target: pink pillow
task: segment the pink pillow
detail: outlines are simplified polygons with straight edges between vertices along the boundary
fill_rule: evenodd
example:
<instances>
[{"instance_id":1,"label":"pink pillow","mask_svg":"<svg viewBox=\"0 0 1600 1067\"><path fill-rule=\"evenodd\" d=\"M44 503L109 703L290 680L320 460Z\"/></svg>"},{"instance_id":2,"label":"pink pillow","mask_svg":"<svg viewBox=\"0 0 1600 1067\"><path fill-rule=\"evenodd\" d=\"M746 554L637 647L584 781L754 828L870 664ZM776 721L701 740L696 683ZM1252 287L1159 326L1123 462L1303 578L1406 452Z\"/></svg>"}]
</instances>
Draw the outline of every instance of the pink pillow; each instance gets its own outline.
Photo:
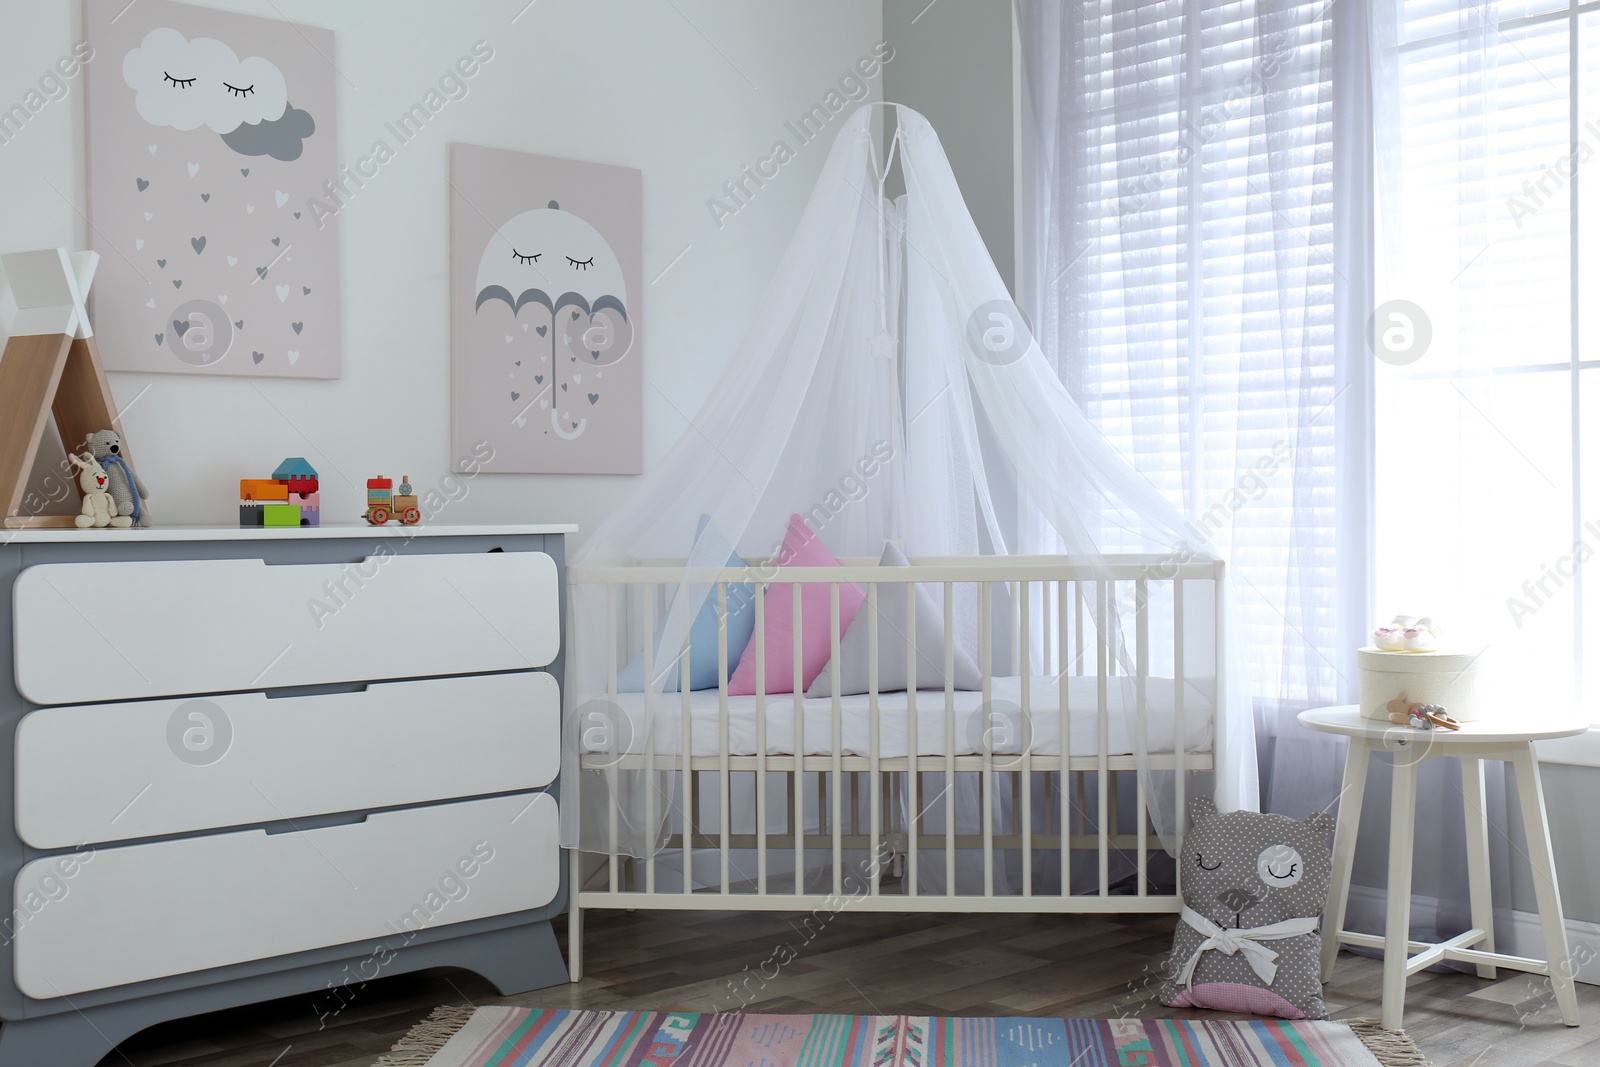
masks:
<instances>
[{"instance_id":1,"label":"pink pillow","mask_svg":"<svg viewBox=\"0 0 1600 1067\"><path fill-rule=\"evenodd\" d=\"M763 633L756 638L764 642L766 693L786 694L794 691L793 584L770 585L765 595ZM832 657L832 639L829 626L830 606L829 584L801 584L802 690L808 688ZM839 562L821 543L797 513L791 517L786 535L777 557L779 567L839 567ZM748 645L728 686L729 695L753 695L756 691L756 655L752 646ZM865 599L865 590L852 583L840 584L840 634L847 630Z\"/></svg>"}]
</instances>

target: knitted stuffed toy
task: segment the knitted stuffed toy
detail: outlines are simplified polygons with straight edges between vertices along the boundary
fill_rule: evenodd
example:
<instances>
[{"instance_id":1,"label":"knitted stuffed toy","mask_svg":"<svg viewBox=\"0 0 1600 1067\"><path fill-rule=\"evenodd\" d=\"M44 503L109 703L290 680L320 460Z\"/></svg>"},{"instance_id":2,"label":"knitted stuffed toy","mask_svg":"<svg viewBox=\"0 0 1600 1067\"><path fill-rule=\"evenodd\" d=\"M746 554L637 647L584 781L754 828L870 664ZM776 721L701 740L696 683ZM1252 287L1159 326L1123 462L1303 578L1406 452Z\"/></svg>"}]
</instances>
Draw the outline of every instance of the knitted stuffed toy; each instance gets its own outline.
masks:
<instances>
[{"instance_id":1,"label":"knitted stuffed toy","mask_svg":"<svg viewBox=\"0 0 1600 1067\"><path fill-rule=\"evenodd\" d=\"M1331 878L1331 855L1326 839L1335 826L1333 816L1318 812L1303 822L1281 815L1243 811L1219 812L1210 798L1197 798L1191 806L1191 825L1180 856L1183 905L1160 999L1167 1006L1204 1008L1293 1019L1323 1019L1329 1014L1321 998L1320 961L1320 924Z\"/></svg>"},{"instance_id":2,"label":"knitted stuffed toy","mask_svg":"<svg viewBox=\"0 0 1600 1067\"><path fill-rule=\"evenodd\" d=\"M68 452L68 460L81 471L79 482L84 495L81 513L73 519L77 528L101 527L114 527L125 528L131 526L131 518L119 514L114 499L106 490L109 479L105 471L88 451L81 456Z\"/></svg>"},{"instance_id":3,"label":"knitted stuffed toy","mask_svg":"<svg viewBox=\"0 0 1600 1067\"><path fill-rule=\"evenodd\" d=\"M86 439L89 451L103 466L109 479L108 490L116 504L118 515L130 517L134 526L147 527L151 525L147 501L149 494L146 486L121 455L121 436L114 430L107 429L90 433Z\"/></svg>"}]
</instances>

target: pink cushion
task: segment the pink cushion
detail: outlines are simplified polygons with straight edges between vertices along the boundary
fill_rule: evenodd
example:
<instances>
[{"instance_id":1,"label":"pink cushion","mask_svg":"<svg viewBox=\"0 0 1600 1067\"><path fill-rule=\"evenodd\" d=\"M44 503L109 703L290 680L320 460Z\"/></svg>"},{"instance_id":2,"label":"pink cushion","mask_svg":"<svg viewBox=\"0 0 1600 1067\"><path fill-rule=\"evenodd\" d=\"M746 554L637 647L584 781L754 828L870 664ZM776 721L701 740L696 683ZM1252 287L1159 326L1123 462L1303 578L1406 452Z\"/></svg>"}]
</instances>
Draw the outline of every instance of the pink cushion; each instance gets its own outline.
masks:
<instances>
[{"instance_id":1,"label":"pink cushion","mask_svg":"<svg viewBox=\"0 0 1600 1067\"><path fill-rule=\"evenodd\" d=\"M764 642L766 693L783 694L794 692L793 584L770 585L765 595L763 633L756 638ZM827 583L801 584L802 691L810 685L832 657L832 635L829 628L830 588ZM781 567L816 567L839 566L839 562L821 543L797 513L791 519L776 561ZM756 691L756 657L753 644L747 647L728 686L729 695L753 695ZM865 590L853 583L844 583L839 586L840 613L839 626L840 635L849 627L865 598Z\"/></svg>"},{"instance_id":2,"label":"pink cushion","mask_svg":"<svg viewBox=\"0 0 1600 1067\"><path fill-rule=\"evenodd\" d=\"M1307 1019L1305 1012L1269 989L1237 983L1203 983L1184 989L1170 1006L1177 1007L1192 1007L1243 1014L1273 1016L1291 1020Z\"/></svg>"}]
</instances>

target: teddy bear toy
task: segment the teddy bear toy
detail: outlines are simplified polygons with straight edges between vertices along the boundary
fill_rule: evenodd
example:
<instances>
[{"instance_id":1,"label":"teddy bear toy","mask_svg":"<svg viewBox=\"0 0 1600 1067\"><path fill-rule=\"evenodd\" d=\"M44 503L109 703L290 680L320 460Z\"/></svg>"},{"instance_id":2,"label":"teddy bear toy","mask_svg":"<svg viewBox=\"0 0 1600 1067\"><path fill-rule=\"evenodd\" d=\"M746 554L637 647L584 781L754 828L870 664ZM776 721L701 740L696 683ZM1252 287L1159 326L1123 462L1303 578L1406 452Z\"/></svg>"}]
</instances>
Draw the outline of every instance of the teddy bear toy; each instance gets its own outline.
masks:
<instances>
[{"instance_id":1,"label":"teddy bear toy","mask_svg":"<svg viewBox=\"0 0 1600 1067\"><path fill-rule=\"evenodd\" d=\"M132 523L131 518L120 513L114 498L107 490L109 475L89 451L81 457L69 452L68 460L81 471L79 482L84 495L81 513L73 519L77 528L130 527Z\"/></svg>"},{"instance_id":2,"label":"teddy bear toy","mask_svg":"<svg viewBox=\"0 0 1600 1067\"><path fill-rule=\"evenodd\" d=\"M90 433L86 440L90 454L104 467L109 480L108 490L117 507L117 515L130 517L132 526L149 527L151 523L147 500L149 496L148 489L122 455L122 439L117 431L108 429Z\"/></svg>"},{"instance_id":3,"label":"teddy bear toy","mask_svg":"<svg viewBox=\"0 0 1600 1067\"><path fill-rule=\"evenodd\" d=\"M1159 999L1171 1007L1193 1007L1295 1019L1324 1019L1329 1014L1321 996L1320 964L1321 942L1320 924L1331 878L1331 855L1326 839L1335 826L1333 817L1320 811L1301 822L1283 815L1242 811L1219 812L1210 798L1197 798L1191 806L1191 823L1180 858L1183 906Z\"/></svg>"}]
</instances>

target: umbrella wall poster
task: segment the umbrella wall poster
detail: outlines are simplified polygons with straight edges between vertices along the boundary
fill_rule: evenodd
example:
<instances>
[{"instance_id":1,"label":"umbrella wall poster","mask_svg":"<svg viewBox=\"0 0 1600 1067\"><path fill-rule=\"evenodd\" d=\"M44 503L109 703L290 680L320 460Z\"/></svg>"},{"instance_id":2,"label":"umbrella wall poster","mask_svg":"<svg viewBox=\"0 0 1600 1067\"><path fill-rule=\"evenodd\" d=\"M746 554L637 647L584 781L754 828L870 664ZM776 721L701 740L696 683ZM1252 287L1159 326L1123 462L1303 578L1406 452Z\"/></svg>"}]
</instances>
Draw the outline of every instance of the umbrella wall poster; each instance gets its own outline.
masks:
<instances>
[{"instance_id":1,"label":"umbrella wall poster","mask_svg":"<svg viewBox=\"0 0 1600 1067\"><path fill-rule=\"evenodd\" d=\"M485 469L495 472L633 474L642 472L642 178L637 170L461 144L451 145L452 197L452 455L480 455L486 442L494 452Z\"/></svg>"}]
</instances>

